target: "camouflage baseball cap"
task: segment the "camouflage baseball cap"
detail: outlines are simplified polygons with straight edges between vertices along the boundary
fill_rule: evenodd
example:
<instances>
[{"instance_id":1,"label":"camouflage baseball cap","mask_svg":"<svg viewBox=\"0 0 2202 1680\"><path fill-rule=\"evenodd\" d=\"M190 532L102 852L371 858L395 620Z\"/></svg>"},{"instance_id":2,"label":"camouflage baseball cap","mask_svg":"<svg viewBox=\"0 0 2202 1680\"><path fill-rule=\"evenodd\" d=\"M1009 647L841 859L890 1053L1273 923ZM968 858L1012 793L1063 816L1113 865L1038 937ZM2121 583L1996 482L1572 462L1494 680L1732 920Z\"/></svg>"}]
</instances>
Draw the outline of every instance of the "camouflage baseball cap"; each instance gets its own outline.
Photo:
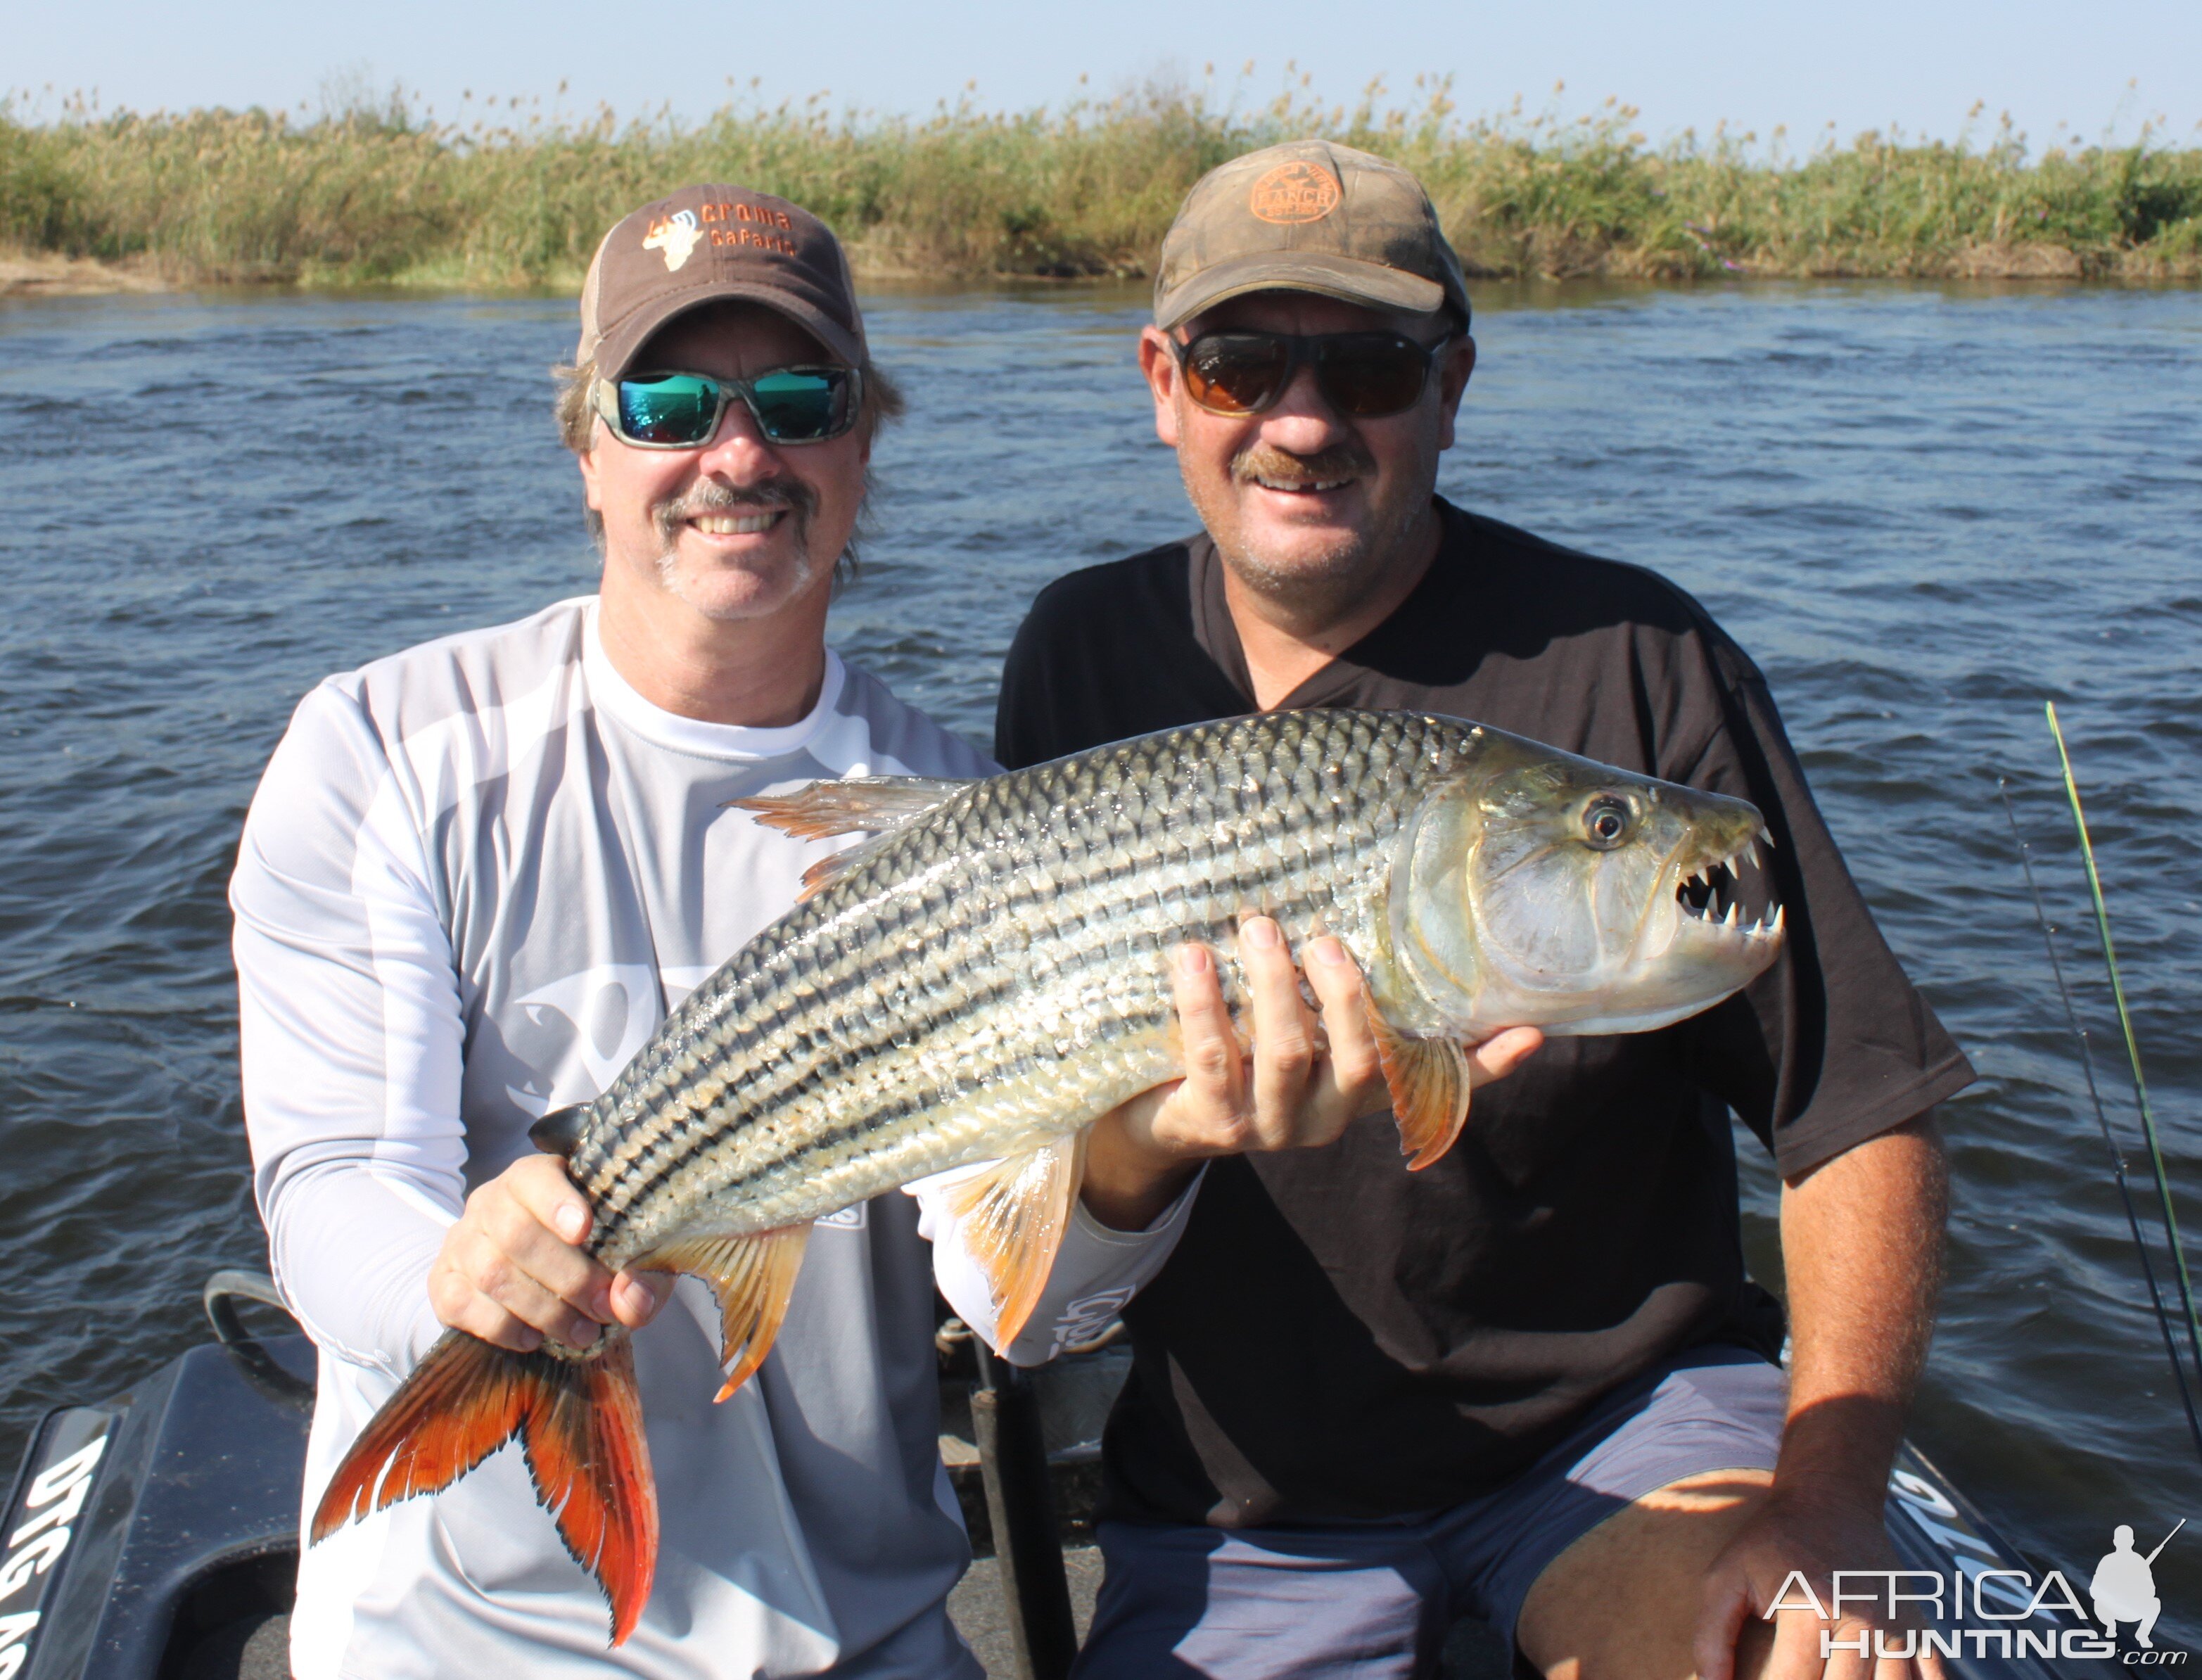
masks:
<instances>
[{"instance_id":1,"label":"camouflage baseball cap","mask_svg":"<svg viewBox=\"0 0 2202 1680\"><path fill-rule=\"evenodd\" d=\"M1466 322L1470 309L1462 272L1427 193L1413 174L1393 162L1319 139L1286 143L1241 156L1210 172L1192 189L1163 241L1155 287L1155 323L1166 330L1228 298L1264 289L1299 290L1382 309L1428 314L1450 303Z\"/></svg>"},{"instance_id":2,"label":"camouflage baseball cap","mask_svg":"<svg viewBox=\"0 0 2202 1680\"><path fill-rule=\"evenodd\" d=\"M764 304L792 319L844 363L863 364L864 331L848 262L837 239L820 219L783 198L737 186L703 184L684 189L626 215L605 235L590 266L581 295L578 364L594 357L598 377L615 380L627 371L650 337L676 316L704 304L736 299Z\"/></svg>"}]
</instances>

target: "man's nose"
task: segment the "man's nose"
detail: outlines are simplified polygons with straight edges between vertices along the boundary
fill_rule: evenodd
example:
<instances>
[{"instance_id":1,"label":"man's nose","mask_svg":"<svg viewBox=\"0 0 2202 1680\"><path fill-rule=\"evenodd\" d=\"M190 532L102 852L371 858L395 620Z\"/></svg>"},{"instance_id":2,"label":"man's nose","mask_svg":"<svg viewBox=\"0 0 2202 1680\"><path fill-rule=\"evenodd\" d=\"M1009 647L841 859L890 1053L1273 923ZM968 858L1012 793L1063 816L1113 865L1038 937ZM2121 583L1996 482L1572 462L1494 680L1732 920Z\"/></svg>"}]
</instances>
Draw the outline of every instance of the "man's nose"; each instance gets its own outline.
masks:
<instances>
[{"instance_id":1,"label":"man's nose","mask_svg":"<svg viewBox=\"0 0 2202 1680\"><path fill-rule=\"evenodd\" d=\"M770 440L765 437L746 403L736 398L729 401L711 442L700 452L697 463L698 472L739 481L776 475L780 463Z\"/></svg>"},{"instance_id":2,"label":"man's nose","mask_svg":"<svg viewBox=\"0 0 2202 1680\"><path fill-rule=\"evenodd\" d=\"M1274 404L1261 415L1260 434L1263 441L1295 455L1312 455L1345 439L1351 429L1321 392L1313 366L1304 363L1293 370L1292 380Z\"/></svg>"}]
</instances>

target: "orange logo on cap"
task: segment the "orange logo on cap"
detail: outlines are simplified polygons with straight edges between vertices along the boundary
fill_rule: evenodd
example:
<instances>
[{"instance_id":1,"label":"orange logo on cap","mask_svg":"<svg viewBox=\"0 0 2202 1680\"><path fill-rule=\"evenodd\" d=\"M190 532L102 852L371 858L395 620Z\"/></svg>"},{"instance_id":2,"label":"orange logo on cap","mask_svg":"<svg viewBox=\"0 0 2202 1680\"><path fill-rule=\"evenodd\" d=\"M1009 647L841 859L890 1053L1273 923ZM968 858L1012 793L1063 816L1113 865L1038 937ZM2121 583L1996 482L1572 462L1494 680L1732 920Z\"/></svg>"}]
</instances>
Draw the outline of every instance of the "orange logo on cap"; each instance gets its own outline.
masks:
<instances>
[{"instance_id":1,"label":"orange logo on cap","mask_svg":"<svg viewBox=\"0 0 2202 1680\"><path fill-rule=\"evenodd\" d=\"M1276 225L1316 221L1328 215L1340 201L1341 189L1337 178L1319 166L1302 160L1280 165L1263 174L1252 187L1249 202L1251 213L1259 219Z\"/></svg>"}]
</instances>

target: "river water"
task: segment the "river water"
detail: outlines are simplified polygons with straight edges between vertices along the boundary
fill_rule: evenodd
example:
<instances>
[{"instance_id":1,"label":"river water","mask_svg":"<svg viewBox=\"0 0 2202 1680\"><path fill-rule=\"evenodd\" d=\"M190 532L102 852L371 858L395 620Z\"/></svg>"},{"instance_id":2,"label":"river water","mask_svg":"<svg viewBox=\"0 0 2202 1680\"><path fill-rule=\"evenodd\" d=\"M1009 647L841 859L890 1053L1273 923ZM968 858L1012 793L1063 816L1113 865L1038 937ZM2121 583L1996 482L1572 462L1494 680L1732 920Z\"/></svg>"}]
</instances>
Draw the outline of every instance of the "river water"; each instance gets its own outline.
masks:
<instances>
[{"instance_id":1,"label":"river water","mask_svg":"<svg viewBox=\"0 0 2202 1680\"><path fill-rule=\"evenodd\" d=\"M1983 1075L1945 1114L1956 1173L1948 1289L1914 1436L2026 1549L2085 1573L2123 1522L2148 1546L2202 1503L2202 1487L1995 791L2010 776L2128 1147L2135 1127L2040 705L2055 699L2074 741L2174 1184L2191 1192L2202 1157L2202 292L1795 286L1688 292L1488 288L1479 296L1480 365L1441 486L1455 499L1569 543L1655 567L1698 594L1767 669L1828 818L1891 940ZM0 1298L0 1469L44 1407L111 1391L203 1335L197 1288L212 1266L265 1262L247 1186L223 893L255 778L297 697L321 675L444 632L506 620L591 585L575 475L550 427L546 368L572 344L571 304L539 301L199 297L0 304L0 1227L10 1259ZM1141 299L1131 292L1025 292L875 297L874 341L911 396L910 417L879 446L878 533L830 634L906 696L984 744L1000 657L1029 597L1053 575L1183 533L1191 524L1169 453L1154 441L1131 351ZM2157 1565L2173 1637L2202 1634L2202 1537L2181 1536ZM1755 1268L1775 1271L1774 1178L1746 1136L1747 1239Z\"/></svg>"}]
</instances>

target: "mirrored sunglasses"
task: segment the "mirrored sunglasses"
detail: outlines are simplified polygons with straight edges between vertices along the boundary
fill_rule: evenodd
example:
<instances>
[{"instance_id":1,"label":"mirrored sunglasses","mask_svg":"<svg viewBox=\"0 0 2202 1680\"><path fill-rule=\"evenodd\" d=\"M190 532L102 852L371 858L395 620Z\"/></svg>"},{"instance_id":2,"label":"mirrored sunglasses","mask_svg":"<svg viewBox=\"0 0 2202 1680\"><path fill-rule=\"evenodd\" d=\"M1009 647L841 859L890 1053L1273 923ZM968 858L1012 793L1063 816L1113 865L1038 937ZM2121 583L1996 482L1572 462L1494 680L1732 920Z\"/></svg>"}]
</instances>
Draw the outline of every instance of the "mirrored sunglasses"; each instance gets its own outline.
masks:
<instances>
[{"instance_id":1,"label":"mirrored sunglasses","mask_svg":"<svg viewBox=\"0 0 2202 1680\"><path fill-rule=\"evenodd\" d=\"M766 439L778 445L823 442L848 433L858 417L862 403L862 378L858 369L841 365L790 366L767 371L751 380L725 380L686 372L645 372L595 384L592 404L616 436L633 447L687 450L707 445L715 435L728 403L739 399L746 405Z\"/></svg>"}]
</instances>

